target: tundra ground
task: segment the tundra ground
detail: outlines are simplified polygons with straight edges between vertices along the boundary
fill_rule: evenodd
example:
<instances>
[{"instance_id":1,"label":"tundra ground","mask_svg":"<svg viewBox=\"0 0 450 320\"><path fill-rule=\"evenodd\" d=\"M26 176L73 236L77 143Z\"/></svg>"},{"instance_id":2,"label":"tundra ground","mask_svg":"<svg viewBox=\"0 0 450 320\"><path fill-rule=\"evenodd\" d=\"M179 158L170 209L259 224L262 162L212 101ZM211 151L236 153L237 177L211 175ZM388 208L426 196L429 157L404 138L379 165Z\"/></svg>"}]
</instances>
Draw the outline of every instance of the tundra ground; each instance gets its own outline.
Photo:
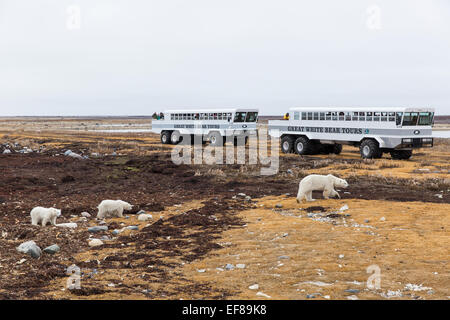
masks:
<instances>
[{"instance_id":1,"label":"tundra ground","mask_svg":"<svg viewBox=\"0 0 450 320\"><path fill-rule=\"evenodd\" d=\"M450 295L449 251L450 227L450 150L448 140L438 140L434 149L421 149L408 161L393 161L388 157L378 160L361 160L357 148L345 147L341 155L321 155L313 156L281 155L279 172L271 176L260 176L261 165L174 165L170 157L171 146L161 146L158 136L147 133L109 133L81 130L78 121L68 128L57 120L37 122L25 118L20 128L28 128L27 123L34 123L31 129L21 130L7 119L0 132L0 299L251 299L346 299L350 298L369 299L447 299ZM334 174L349 181L349 189L340 190L342 199L323 200L320 192L314 192L315 202L298 204L295 200L299 180L310 173ZM136 205L126 218L105 219L109 230L93 235L86 230L99 224L95 219L96 207L103 199L121 199ZM77 230L48 226L44 228L31 225L29 213L34 206L52 206L63 209L58 222L77 222ZM44 254L37 260L14 250L19 244L32 239L42 248L55 243L62 249L54 255ZM81 268L81 288L68 290L66 268L73 264ZM374 265L380 268L381 281L379 289L366 288L367 268ZM103 246L90 248L88 239L108 236ZM141 210L153 214L153 220L139 222L135 213ZM63 155L67 149L90 158L83 161ZM127 230L116 236L111 231L131 225L138 226L139 231ZM98 120L83 121L86 127L104 123ZM94 216L82 220L80 214L85 210ZM25 146L34 152L19 153ZM5 148L13 149L11 154L2 154ZM226 264L234 265L232 270L227 270ZM258 290L248 289L258 283ZM142 120L127 120L141 124ZM338 211L346 204L347 210Z\"/></svg>"}]
</instances>

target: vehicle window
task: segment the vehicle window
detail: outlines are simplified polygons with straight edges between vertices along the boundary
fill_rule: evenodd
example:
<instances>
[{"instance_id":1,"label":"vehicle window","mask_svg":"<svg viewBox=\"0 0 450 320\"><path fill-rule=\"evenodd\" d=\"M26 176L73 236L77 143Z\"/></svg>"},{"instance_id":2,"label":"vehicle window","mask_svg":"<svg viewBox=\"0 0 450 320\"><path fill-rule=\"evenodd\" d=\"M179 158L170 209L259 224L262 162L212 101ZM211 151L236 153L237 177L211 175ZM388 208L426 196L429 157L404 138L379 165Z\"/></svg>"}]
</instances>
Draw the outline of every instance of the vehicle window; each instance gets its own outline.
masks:
<instances>
[{"instance_id":1,"label":"vehicle window","mask_svg":"<svg viewBox=\"0 0 450 320\"><path fill-rule=\"evenodd\" d=\"M312 120L313 118L312 112L308 112L307 115L307 120Z\"/></svg>"},{"instance_id":2,"label":"vehicle window","mask_svg":"<svg viewBox=\"0 0 450 320\"><path fill-rule=\"evenodd\" d=\"M419 115L419 119L418 124L421 125L432 125L432 123L433 113L425 112L421 112Z\"/></svg>"},{"instance_id":3,"label":"vehicle window","mask_svg":"<svg viewBox=\"0 0 450 320\"><path fill-rule=\"evenodd\" d=\"M318 120L319 118L319 113L318 112L314 112L313 115L313 120Z\"/></svg>"},{"instance_id":4,"label":"vehicle window","mask_svg":"<svg viewBox=\"0 0 450 320\"><path fill-rule=\"evenodd\" d=\"M365 112L359 112L359 121L365 121Z\"/></svg>"},{"instance_id":5,"label":"vehicle window","mask_svg":"<svg viewBox=\"0 0 450 320\"><path fill-rule=\"evenodd\" d=\"M245 122L255 122L257 121L257 117L258 113L256 112L248 112L246 118Z\"/></svg>"},{"instance_id":6,"label":"vehicle window","mask_svg":"<svg viewBox=\"0 0 450 320\"><path fill-rule=\"evenodd\" d=\"M373 121L380 121L381 113L379 112L374 112L374 116Z\"/></svg>"},{"instance_id":7,"label":"vehicle window","mask_svg":"<svg viewBox=\"0 0 450 320\"><path fill-rule=\"evenodd\" d=\"M371 112L367 112L366 115L366 121L372 121L373 119L373 113Z\"/></svg>"},{"instance_id":8,"label":"vehicle window","mask_svg":"<svg viewBox=\"0 0 450 320\"><path fill-rule=\"evenodd\" d=\"M294 120L299 120L300 118L300 113L298 112L294 112Z\"/></svg>"},{"instance_id":9,"label":"vehicle window","mask_svg":"<svg viewBox=\"0 0 450 320\"><path fill-rule=\"evenodd\" d=\"M353 112L352 117L352 121L358 121L358 112Z\"/></svg>"},{"instance_id":10,"label":"vehicle window","mask_svg":"<svg viewBox=\"0 0 450 320\"><path fill-rule=\"evenodd\" d=\"M325 113L321 112L319 115L319 120L325 120Z\"/></svg>"},{"instance_id":11,"label":"vehicle window","mask_svg":"<svg viewBox=\"0 0 450 320\"><path fill-rule=\"evenodd\" d=\"M234 120L234 122L245 122L246 114L246 112L236 112Z\"/></svg>"},{"instance_id":12,"label":"vehicle window","mask_svg":"<svg viewBox=\"0 0 450 320\"><path fill-rule=\"evenodd\" d=\"M332 112L332 120L337 121L338 119L338 113L336 112Z\"/></svg>"},{"instance_id":13,"label":"vehicle window","mask_svg":"<svg viewBox=\"0 0 450 320\"><path fill-rule=\"evenodd\" d=\"M382 112L381 115L381 121L387 121L387 112Z\"/></svg>"},{"instance_id":14,"label":"vehicle window","mask_svg":"<svg viewBox=\"0 0 450 320\"><path fill-rule=\"evenodd\" d=\"M350 112L346 112L345 115L345 121L351 121L351 113Z\"/></svg>"},{"instance_id":15,"label":"vehicle window","mask_svg":"<svg viewBox=\"0 0 450 320\"><path fill-rule=\"evenodd\" d=\"M339 119L340 121L344 121L344 112L339 112Z\"/></svg>"},{"instance_id":16,"label":"vehicle window","mask_svg":"<svg viewBox=\"0 0 450 320\"><path fill-rule=\"evenodd\" d=\"M403 114L402 112L397 112L396 115L396 125L400 125L402 120Z\"/></svg>"},{"instance_id":17,"label":"vehicle window","mask_svg":"<svg viewBox=\"0 0 450 320\"><path fill-rule=\"evenodd\" d=\"M326 120L331 120L331 112L327 112L325 116L326 116Z\"/></svg>"},{"instance_id":18,"label":"vehicle window","mask_svg":"<svg viewBox=\"0 0 450 320\"><path fill-rule=\"evenodd\" d=\"M227 118L228 121L231 121L232 117L232 113L228 113Z\"/></svg>"},{"instance_id":19,"label":"vehicle window","mask_svg":"<svg viewBox=\"0 0 450 320\"><path fill-rule=\"evenodd\" d=\"M416 112L406 112L405 114L404 112L403 125L404 126L413 126L417 125L418 115L418 113Z\"/></svg>"},{"instance_id":20,"label":"vehicle window","mask_svg":"<svg viewBox=\"0 0 450 320\"><path fill-rule=\"evenodd\" d=\"M395 112L390 112L388 113L389 119L387 119L391 122L395 121Z\"/></svg>"}]
</instances>

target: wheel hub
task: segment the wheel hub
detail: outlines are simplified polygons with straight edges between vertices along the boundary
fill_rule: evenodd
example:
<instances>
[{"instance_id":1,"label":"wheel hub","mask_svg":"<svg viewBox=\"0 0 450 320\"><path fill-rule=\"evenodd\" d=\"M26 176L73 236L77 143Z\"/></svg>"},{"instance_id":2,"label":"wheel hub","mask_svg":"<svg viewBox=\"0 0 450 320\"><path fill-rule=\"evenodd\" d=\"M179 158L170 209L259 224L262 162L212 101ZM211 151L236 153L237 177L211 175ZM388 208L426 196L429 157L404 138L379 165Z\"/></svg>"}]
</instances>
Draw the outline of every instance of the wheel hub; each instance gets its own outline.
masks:
<instances>
[{"instance_id":1,"label":"wheel hub","mask_svg":"<svg viewBox=\"0 0 450 320\"><path fill-rule=\"evenodd\" d=\"M289 142L287 141L286 140L283 144L283 148L284 150L288 150L289 148Z\"/></svg>"},{"instance_id":2,"label":"wheel hub","mask_svg":"<svg viewBox=\"0 0 450 320\"><path fill-rule=\"evenodd\" d=\"M363 149L363 154L366 156L368 156L370 152L370 147L368 146L364 146Z\"/></svg>"},{"instance_id":3,"label":"wheel hub","mask_svg":"<svg viewBox=\"0 0 450 320\"><path fill-rule=\"evenodd\" d=\"M300 141L297 145L297 150L300 152L302 152L304 148L302 141L301 143Z\"/></svg>"}]
</instances>

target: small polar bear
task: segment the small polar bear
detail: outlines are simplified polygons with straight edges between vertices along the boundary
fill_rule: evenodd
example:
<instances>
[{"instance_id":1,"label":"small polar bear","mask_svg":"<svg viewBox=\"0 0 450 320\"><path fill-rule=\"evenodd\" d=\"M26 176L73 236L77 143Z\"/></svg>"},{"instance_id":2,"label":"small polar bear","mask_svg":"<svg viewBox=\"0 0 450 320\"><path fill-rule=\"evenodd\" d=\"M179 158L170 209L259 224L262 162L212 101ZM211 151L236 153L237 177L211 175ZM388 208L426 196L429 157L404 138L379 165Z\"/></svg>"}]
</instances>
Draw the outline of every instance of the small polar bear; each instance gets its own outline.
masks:
<instances>
[{"instance_id":1,"label":"small polar bear","mask_svg":"<svg viewBox=\"0 0 450 320\"><path fill-rule=\"evenodd\" d=\"M104 200L99 204L98 209L97 219L103 219L108 215L119 217L123 217L123 211L126 210L130 210L132 209L132 205L124 201L120 200Z\"/></svg>"},{"instance_id":2,"label":"small polar bear","mask_svg":"<svg viewBox=\"0 0 450 320\"><path fill-rule=\"evenodd\" d=\"M323 195L325 199L329 199L329 197L338 196L340 199L340 196L338 192L333 189L336 187L345 188L349 186L346 180L338 178L330 174L328 175L309 175L302 179L299 184L299 188L297 198L297 202L300 203L304 198L308 201L316 201L312 197L312 191L316 190L323 191Z\"/></svg>"},{"instance_id":3,"label":"small polar bear","mask_svg":"<svg viewBox=\"0 0 450 320\"><path fill-rule=\"evenodd\" d=\"M56 218L60 216L61 214L61 209L51 208L36 207L31 210L30 215L31 217L32 225L38 225L40 222L44 228L49 221L52 225L56 225Z\"/></svg>"}]
</instances>

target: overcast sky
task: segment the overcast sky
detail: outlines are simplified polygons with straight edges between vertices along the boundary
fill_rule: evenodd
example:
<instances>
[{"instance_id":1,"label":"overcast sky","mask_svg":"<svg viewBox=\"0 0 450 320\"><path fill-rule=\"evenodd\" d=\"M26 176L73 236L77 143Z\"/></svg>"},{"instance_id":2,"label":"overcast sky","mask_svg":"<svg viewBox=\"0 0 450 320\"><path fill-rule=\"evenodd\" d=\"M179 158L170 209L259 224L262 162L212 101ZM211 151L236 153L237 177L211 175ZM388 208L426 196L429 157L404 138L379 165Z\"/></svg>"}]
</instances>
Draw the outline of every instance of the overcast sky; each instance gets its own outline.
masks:
<instances>
[{"instance_id":1,"label":"overcast sky","mask_svg":"<svg viewBox=\"0 0 450 320\"><path fill-rule=\"evenodd\" d=\"M292 106L433 106L441 114L450 114L450 0L318 0L312 1L290 0L80 0L0 0L0 115L148 115L165 108L202 107L258 107L263 114L281 114Z\"/></svg>"}]
</instances>

